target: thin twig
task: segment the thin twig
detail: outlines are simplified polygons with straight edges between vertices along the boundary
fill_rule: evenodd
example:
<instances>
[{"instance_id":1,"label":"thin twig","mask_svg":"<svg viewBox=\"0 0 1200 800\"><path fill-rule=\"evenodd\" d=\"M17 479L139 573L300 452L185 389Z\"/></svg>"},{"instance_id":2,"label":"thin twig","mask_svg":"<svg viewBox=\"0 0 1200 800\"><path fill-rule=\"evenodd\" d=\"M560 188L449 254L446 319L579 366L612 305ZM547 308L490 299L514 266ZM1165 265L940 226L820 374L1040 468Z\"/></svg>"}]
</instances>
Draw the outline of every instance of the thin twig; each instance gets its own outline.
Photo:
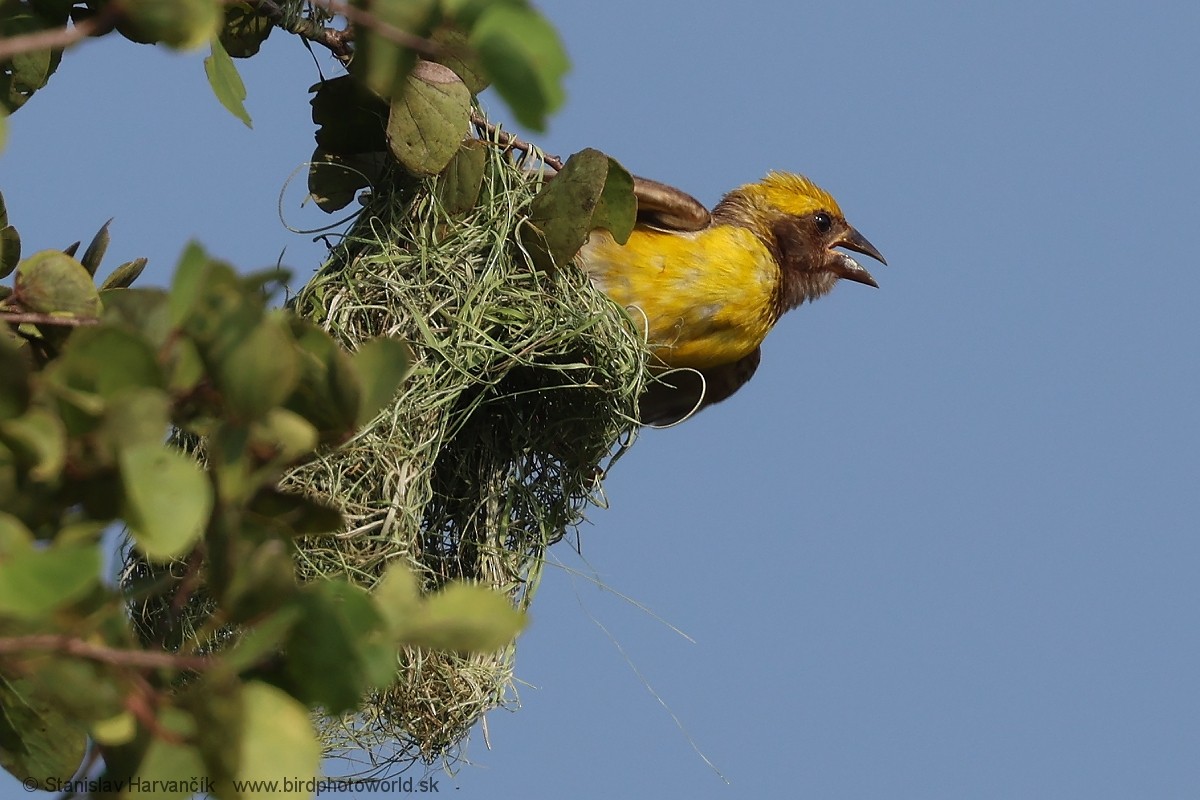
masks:
<instances>
[{"instance_id":1,"label":"thin twig","mask_svg":"<svg viewBox=\"0 0 1200 800\"><path fill-rule=\"evenodd\" d=\"M332 14L343 17L352 25L369 29L394 43L412 50L422 55L429 57L440 55L444 50L439 44L403 30L382 20L375 14L339 0L310 0L313 6L322 7Z\"/></svg>"},{"instance_id":2,"label":"thin twig","mask_svg":"<svg viewBox=\"0 0 1200 800\"><path fill-rule=\"evenodd\" d=\"M89 317L60 316L51 314L34 312L23 312L0 310L0 321L16 324L31 324L70 327L81 327L97 325L101 321L97 318Z\"/></svg>"},{"instance_id":3,"label":"thin twig","mask_svg":"<svg viewBox=\"0 0 1200 800\"><path fill-rule=\"evenodd\" d=\"M515 135L502 130L497 126L491 123L478 112L472 111L470 121L478 128L486 132L490 137L494 137L502 146L525 153L527 153L536 148ZM559 157L538 151L542 162L556 171L562 171L564 163Z\"/></svg>"},{"instance_id":4,"label":"thin twig","mask_svg":"<svg viewBox=\"0 0 1200 800\"><path fill-rule=\"evenodd\" d=\"M155 669L202 670L210 667L215 663L211 657L184 655L165 652L120 649L92 643L61 634L36 634L32 635L0 638L0 655L33 652L50 652L82 658L107 664L143 669Z\"/></svg>"},{"instance_id":5,"label":"thin twig","mask_svg":"<svg viewBox=\"0 0 1200 800\"><path fill-rule=\"evenodd\" d=\"M113 29L121 15L118 4L110 4L92 17L82 20L70 27L56 28L10 37L0 38L0 62L8 60L17 55L46 49L63 50L90 36L95 36L107 33Z\"/></svg>"},{"instance_id":6,"label":"thin twig","mask_svg":"<svg viewBox=\"0 0 1200 800\"><path fill-rule=\"evenodd\" d=\"M298 35L307 40L323 46L342 64L348 64L354 54L350 44L354 38L354 28L341 29L325 27L316 19L308 18L288 19L278 4L272 0L254 0L253 7L256 12L265 17L282 30Z\"/></svg>"},{"instance_id":7,"label":"thin twig","mask_svg":"<svg viewBox=\"0 0 1200 800\"><path fill-rule=\"evenodd\" d=\"M134 680L131 690L124 699L125 708L134 715L141 725L155 737L174 745L182 745L186 743L185 738L177 733L166 728L161 724L158 718L158 709L161 699L161 694L144 680Z\"/></svg>"}]
</instances>

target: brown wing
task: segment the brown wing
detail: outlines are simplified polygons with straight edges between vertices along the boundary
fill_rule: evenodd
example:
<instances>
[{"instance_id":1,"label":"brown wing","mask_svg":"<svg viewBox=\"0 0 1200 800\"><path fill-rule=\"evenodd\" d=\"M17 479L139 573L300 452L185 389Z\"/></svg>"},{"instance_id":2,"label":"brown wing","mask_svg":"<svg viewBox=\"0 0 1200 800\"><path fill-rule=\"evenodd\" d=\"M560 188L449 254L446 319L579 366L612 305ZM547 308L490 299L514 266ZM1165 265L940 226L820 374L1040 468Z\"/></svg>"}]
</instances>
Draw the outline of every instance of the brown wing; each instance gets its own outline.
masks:
<instances>
[{"instance_id":1,"label":"brown wing","mask_svg":"<svg viewBox=\"0 0 1200 800\"><path fill-rule=\"evenodd\" d=\"M633 190L638 203L637 220L639 224L668 231L698 231L708 226L711 220L709 210L694 197L674 187L644 178L634 176L634 185Z\"/></svg>"},{"instance_id":2,"label":"brown wing","mask_svg":"<svg viewBox=\"0 0 1200 800\"><path fill-rule=\"evenodd\" d=\"M740 360L723 366L701 370L676 370L663 375L645 391L639 400L639 413L643 424L661 426L677 423L694 412L726 399L733 394L753 376L760 362L761 352L758 348Z\"/></svg>"}]
</instances>

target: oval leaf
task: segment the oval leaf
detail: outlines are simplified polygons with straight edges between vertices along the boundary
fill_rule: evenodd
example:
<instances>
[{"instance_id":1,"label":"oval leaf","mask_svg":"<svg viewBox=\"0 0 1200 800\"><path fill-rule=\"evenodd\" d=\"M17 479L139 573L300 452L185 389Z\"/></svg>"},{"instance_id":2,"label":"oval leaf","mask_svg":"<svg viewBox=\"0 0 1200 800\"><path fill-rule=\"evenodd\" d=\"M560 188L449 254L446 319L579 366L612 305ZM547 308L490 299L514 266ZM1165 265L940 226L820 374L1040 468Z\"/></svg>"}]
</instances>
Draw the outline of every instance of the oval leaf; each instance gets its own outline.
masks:
<instances>
[{"instance_id":1,"label":"oval leaf","mask_svg":"<svg viewBox=\"0 0 1200 800\"><path fill-rule=\"evenodd\" d=\"M555 265L566 263L578 252L592 229L607 228L618 241L626 241L636 219L636 200L633 193L633 178L618 163L599 151L588 148L570 157L562 170L536 195L530 206L530 221L543 235L545 248Z\"/></svg>"},{"instance_id":2,"label":"oval leaf","mask_svg":"<svg viewBox=\"0 0 1200 800\"><path fill-rule=\"evenodd\" d=\"M176 49L196 49L217 36L224 22L223 3L218 0L122 0L123 21L118 25L118 30L129 39L142 43L161 43Z\"/></svg>"},{"instance_id":3,"label":"oval leaf","mask_svg":"<svg viewBox=\"0 0 1200 800\"><path fill-rule=\"evenodd\" d=\"M91 275L80 262L60 251L47 250L36 253L18 264L14 292L17 300L23 307L33 312L95 318L98 314L101 306L99 296Z\"/></svg>"},{"instance_id":4,"label":"oval leaf","mask_svg":"<svg viewBox=\"0 0 1200 800\"><path fill-rule=\"evenodd\" d=\"M16 229L10 225L4 225L0 230L0 279L6 278L16 267L20 259L21 244L19 235Z\"/></svg>"},{"instance_id":5,"label":"oval leaf","mask_svg":"<svg viewBox=\"0 0 1200 800\"><path fill-rule=\"evenodd\" d=\"M358 425L362 426L369 422L384 408L391 403L401 383L411 370L412 360L411 352L406 344L396 339L378 338L362 344L353 356L354 366L358 373L361 388L360 403L357 418Z\"/></svg>"},{"instance_id":6,"label":"oval leaf","mask_svg":"<svg viewBox=\"0 0 1200 800\"><path fill-rule=\"evenodd\" d=\"M249 2L230 2L225 9L225 22L219 37L221 44L228 54L235 58L247 58L256 54L259 50L261 45L269 36L274 26L268 18L255 13Z\"/></svg>"},{"instance_id":7,"label":"oval leaf","mask_svg":"<svg viewBox=\"0 0 1200 800\"><path fill-rule=\"evenodd\" d=\"M297 351L286 327L286 322L280 316L271 316L262 320L247 337L220 361L215 370L218 384L231 410L244 419L258 419L280 404L289 396L299 380L300 370Z\"/></svg>"},{"instance_id":8,"label":"oval leaf","mask_svg":"<svg viewBox=\"0 0 1200 800\"><path fill-rule=\"evenodd\" d=\"M27 794L40 787L50 792L49 780L68 781L83 759L87 744L87 732L75 721L68 718L58 705L39 696L27 680L9 681L0 675L0 751L0 766L22 781Z\"/></svg>"},{"instance_id":9,"label":"oval leaf","mask_svg":"<svg viewBox=\"0 0 1200 800\"><path fill-rule=\"evenodd\" d=\"M211 44L211 55L203 60L206 75L215 95L221 104L248 127L252 127L251 119L243 105L247 94L245 86L231 58L219 40L214 39Z\"/></svg>"},{"instance_id":10,"label":"oval leaf","mask_svg":"<svg viewBox=\"0 0 1200 800\"><path fill-rule=\"evenodd\" d=\"M470 112L471 95L469 89L451 69L436 63L421 61L413 69L406 82L403 94L391 107L387 129L387 138L390 150L409 172L422 176L434 175L442 171L454 156L466 135Z\"/></svg>"},{"instance_id":11,"label":"oval leaf","mask_svg":"<svg viewBox=\"0 0 1200 800\"><path fill-rule=\"evenodd\" d=\"M280 689L260 681L250 681L244 687L242 693L242 723L238 777L241 782L288 779L291 783L271 792L272 797L308 798L312 795L310 788L319 773L321 748L316 738L309 710Z\"/></svg>"},{"instance_id":12,"label":"oval leaf","mask_svg":"<svg viewBox=\"0 0 1200 800\"><path fill-rule=\"evenodd\" d=\"M423 646L432 649L466 652L490 652L507 646L525 626L527 619L525 614L513 608L510 602L501 594L485 587L463 583L454 583L429 598L418 611L413 614L401 628L400 637L403 644Z\"/></svg>"},{"instance_id":13,"label":"oval leaf","mask_svg":"<svg viewBox=\"0 0 1200 800\"><path fill-rule=\"evenodd\" d=\"M167 560L184 555L204 532L213 504L212 488L204 473L193 459L164 445L140 444L122 449L118 456L124 495L125 516L140 551L153 560Z\"/></svg>"},{"instance_id":14,"label":"oval leaf","mask_svg":"<svg viewBox=\"0 0 1200 800\"><path fill-rule=\"evenodd\" d=\"M438 197L444 209L451 214L465 213L474 207L478 200L482 185L486 163L488 145L478 139L469 139L462 143L457 152L443 172L437 187Z\"/></svg>"},{"instance_id":15,"label":"oval leaf","mask_svg":"<svg viewBox=\"0 0 1200 800\"><path fill-rule=\"evenodd\" d=\"M0 614L23 619L37 619L80 598L99 583L101 564L100 547L91 543L30 550L22 551L0 564Z\"/></svg>"},{"instance_id":16,"label":"oval leaf","mask_svg":"<svg viewBox=\"0 0 1200 800\"><path fill-rule=\"evenodd\" d=\"M520 124L541 131L548 115L559 107L565 98L563 79L570 65L560 40L553 26L533 8L517 4L493 3L483 13L471 31L470 38L495 88L512 109Z\"/></svg>"}]
</instances>

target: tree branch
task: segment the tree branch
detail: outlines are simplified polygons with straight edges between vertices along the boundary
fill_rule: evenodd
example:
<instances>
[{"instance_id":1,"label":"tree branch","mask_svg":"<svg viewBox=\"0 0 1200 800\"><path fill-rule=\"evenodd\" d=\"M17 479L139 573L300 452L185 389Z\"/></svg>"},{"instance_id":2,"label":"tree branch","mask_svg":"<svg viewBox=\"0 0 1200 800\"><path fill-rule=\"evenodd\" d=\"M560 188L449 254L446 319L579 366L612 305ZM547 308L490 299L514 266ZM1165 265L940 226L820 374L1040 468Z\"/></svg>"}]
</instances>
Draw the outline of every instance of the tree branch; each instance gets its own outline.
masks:
<instances>
[{"instance_id":1,"label":"tree branch","mask_svg":"<svg viewBox=\"0 0 1200 800\"><path fill-rule=\"evenodd\" d=\"M0 655L29 652L49 652L77 657L112 665L144 669L202 670L211 667L215 661L210 657L185 655L165 652L120 649L94 644L61 634L36 634L32 635L0 638Z\"/></svg>"},{"instance_id":2,"label":"tree branch","mask_svg":"<svg viewBox=\"0 0 1200 800\"><path fill-rule=\"evenodd\" d=\"M382 20L376 15L340 0L310 0L312 5L323 8L332 14L343 17L352 25L370 29L389 41L412 50L423 56L432 57L443 53L443 48L434 42L403 30Z\"/></svg>"},{"instance_id":3,"label":"tree branch","mask_svg":"<svg viewBox=\"0 0 1200 800\"><path fill-rule=\"evenodd\" d=\"M501 145L527 154L535 149L533 145L524 141L515 135L502 130L497 126L490 122L477 111L472 111L470 119L471 123L491 137L495 138ZM542 162L556 171L561 171L564 165L562 159L550 154L544 153L538 150Z\"/></svg>"},{"instance_id":4,"label":"tree branch","mask_svg":"<svg viewBox=\"0 0 1200 800\"><path fill-rule=\"evenodd\" d=\"M45 49L63 50L88 37L105 34L113 29L121 14L117 4L110 4L95 15L76 23L73 27L56 28L10 37L0 38L0 62L8 60L14 56Z\"/></svg>"},{"instance_id":5,"label":"tree branch","mask_svg":"<svg viewBox=\"0 0 1200 800\"><path fill-rule=\"evenodd\" d=\"M279 5L273 0L254 0L253 5L254 10L280 29L322 46L329 50L332 55L343 64L348 64L354 54L350 44L354 38L353 28L340 29L324 27L319 21L311 18L303 18L288 20Z\"/></svg>"},{"instance_id":6,"label":"tree branch","mask_svg":"<svg viewBox=\"0 0 1200 800\"><path fill-rule=\"evenodd\" d=\"M13 324L31 324L70 327L81 327L99 325L100 319L92 317L83 317L61 316L43 313L10 311L0 309L0 322L7 322Z\"/></svg>"}]
</instances>

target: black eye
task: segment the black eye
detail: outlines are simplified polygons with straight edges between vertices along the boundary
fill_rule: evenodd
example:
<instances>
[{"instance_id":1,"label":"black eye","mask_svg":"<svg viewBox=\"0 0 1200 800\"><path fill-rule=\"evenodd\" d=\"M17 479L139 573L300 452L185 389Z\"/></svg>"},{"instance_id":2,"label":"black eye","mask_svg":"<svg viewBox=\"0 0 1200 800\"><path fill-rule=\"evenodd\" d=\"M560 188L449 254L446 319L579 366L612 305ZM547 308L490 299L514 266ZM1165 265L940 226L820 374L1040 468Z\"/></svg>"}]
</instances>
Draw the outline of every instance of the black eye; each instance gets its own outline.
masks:
<instances>
[{"instance_id":1,"label":"black eye","mask_svg":"<svg viewBox=\"0 0 1200 800\"><path fill-rule=\"evenodd\" d=\"M830 215L824 212L817 212L813 218L815 224L820 232L825 233L831 229L832 221Z\"/></svg>"}]
</instances>

